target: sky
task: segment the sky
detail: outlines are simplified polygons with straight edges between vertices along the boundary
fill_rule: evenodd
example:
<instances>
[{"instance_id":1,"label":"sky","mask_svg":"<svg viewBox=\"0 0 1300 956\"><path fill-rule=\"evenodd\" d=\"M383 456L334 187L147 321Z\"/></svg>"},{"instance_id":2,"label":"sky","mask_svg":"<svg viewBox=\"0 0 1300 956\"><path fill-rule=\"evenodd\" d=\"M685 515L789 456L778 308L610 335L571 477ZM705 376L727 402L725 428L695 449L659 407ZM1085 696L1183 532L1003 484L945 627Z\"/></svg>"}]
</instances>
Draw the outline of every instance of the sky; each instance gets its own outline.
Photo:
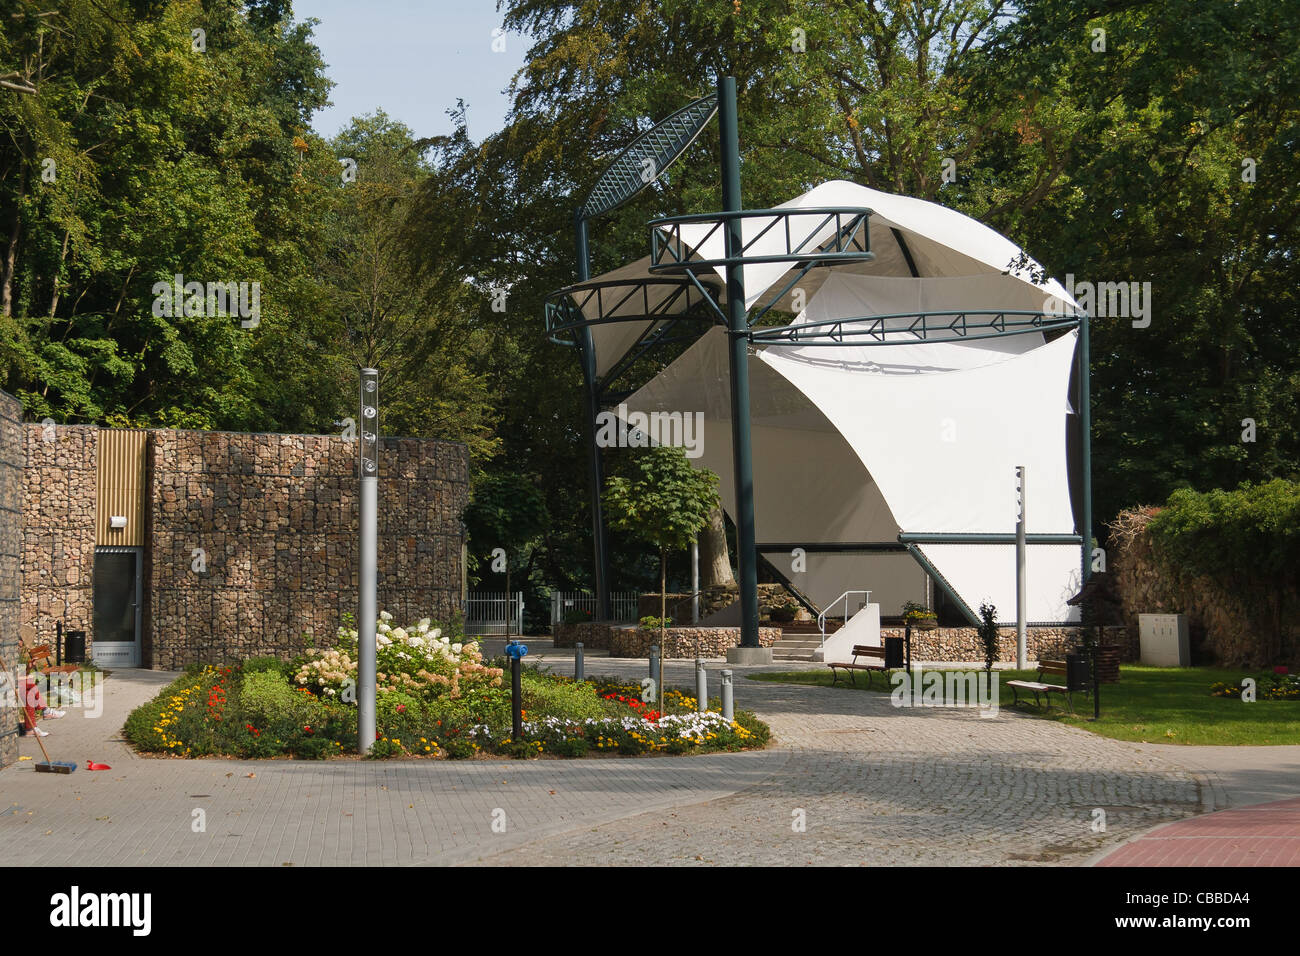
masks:
<instances>
[{"instance_id":1,"label":"sky","mask_svg":"<svg viewBox=\"0 0 1300 956\"><path fill-rule=\"evenodd\" d=\"M447 113L461 97L466 103L470 138L480 140L502 128L509 104L503 92L524 62L527 42L519 33L493 37L503 21L494 0L294 0L295 20L319 19L313 31L330 79L336 84L331 91L332 106L314 115L313 128L321 135L330 139L355 116L381 109L410 127L417 137L451 133L452 125Z\"/></svg>"}]
</instances>

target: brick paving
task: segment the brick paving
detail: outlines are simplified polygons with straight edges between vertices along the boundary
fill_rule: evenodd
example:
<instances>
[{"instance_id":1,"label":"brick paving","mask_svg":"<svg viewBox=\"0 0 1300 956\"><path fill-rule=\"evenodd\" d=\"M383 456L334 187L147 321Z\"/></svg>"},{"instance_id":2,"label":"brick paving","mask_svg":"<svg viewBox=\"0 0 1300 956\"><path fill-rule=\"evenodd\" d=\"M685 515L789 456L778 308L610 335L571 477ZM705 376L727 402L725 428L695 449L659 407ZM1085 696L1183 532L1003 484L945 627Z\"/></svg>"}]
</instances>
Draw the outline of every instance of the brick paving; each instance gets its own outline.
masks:
<instances>
[{"instance_id":1,"label":"brick paving","mask_svg":"<svg viewBox=\"0 0 1300 956\"><path fill-rule=\"evenodd\" d=\"M1246 867L1300 867L1300 799L1290 799L1217 812L1160 827L1105 856L1097 865L1106 867L1125 866L1158 867L1217 866Z\"/></svg>"},{"instance_id":2,"label":"brick paving","mask_svg":"<svg viewBox=\"0 0 1300 956\"><path fill-rule=\"evenodd\" d=\"M886 695L750 681L735 667L737 705L758 712L774 729L775 743L767 751L699 757L509 761L260 761L159 759L136 756L117 738L121 721L132 706L152 696L171 675L122 671L112 677L104 719L91 720L77 711L49 724L51 757L76 760L84 767L69 777L34 773L28 760L0 773L0 844L7 865L112 864L165 865L475 864L508 865L726 864L1013 865L1081 864L1098 858L1155 827L1225 805L1252 777L1248 755L1228 780L1217 778L1204 754L1194 768L1179 763L1177 749L1128 744L1007 711L987 720L966 709L894 709ZM587 673L641 677L646 662L591 658ZM666 668L669 685L692 687L692 665L672 662ZM538 657L561 671L572 669L571 659L537 642ZM107 773L84 771L87 757L113 765ZM41 758L33 740L23 739L20 752ZM720 662L709 665L715 694Z\"/></svg>"}]
</instances>

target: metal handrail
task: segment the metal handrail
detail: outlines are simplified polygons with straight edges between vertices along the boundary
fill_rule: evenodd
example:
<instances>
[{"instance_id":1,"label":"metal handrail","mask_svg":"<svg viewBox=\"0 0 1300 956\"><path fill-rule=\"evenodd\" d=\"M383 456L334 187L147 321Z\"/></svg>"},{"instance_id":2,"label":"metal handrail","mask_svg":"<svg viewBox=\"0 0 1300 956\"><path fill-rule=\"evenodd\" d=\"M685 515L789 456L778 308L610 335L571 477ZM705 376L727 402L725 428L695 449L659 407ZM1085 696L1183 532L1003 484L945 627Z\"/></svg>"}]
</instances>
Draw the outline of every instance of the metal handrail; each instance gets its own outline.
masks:
<instances>
[{"instance_id":1,"label":"metal handrail","mask_svg":"<svg viewBox=\"0 0 1300 956\"><path fill-rule=\"evenodd\" d=\"M821 643L824 648L825 640L825 620L826 616L833 608L835 604L842 600L845 602L845 625L849 619L847 598L853 594L862 594L866 596L869 603L870 590L852 589L845 592L828 604L825 610L820 613L818 617L818 623L821 634Z\"/></svg>"}]
</instances>

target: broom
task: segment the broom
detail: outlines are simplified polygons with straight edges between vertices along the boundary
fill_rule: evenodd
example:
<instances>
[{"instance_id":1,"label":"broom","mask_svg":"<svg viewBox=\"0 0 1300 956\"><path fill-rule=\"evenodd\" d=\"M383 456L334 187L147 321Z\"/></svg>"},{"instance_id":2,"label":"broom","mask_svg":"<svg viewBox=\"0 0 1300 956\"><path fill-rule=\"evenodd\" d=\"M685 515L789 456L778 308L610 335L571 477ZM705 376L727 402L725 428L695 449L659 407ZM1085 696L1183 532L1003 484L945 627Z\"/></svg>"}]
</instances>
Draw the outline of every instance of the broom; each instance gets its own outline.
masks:
<instances>
[{"instance_id":1,"label":"broom","mask_svg":"<svg viewBox=\"0 0 1300 956\"><path fill-rule=\"evenodd\" d=\"M36 773L48 773L69 774L77 768L77 764L70 762L52 762L39 734L32 732L45 758L45 763L37 762L33 765ZM10 677L11 682L13 682L12 672L4 660L0 657L0 666ZM35 732L35 720L32 720L33 729Z\"/></svg>"}]
</instances>

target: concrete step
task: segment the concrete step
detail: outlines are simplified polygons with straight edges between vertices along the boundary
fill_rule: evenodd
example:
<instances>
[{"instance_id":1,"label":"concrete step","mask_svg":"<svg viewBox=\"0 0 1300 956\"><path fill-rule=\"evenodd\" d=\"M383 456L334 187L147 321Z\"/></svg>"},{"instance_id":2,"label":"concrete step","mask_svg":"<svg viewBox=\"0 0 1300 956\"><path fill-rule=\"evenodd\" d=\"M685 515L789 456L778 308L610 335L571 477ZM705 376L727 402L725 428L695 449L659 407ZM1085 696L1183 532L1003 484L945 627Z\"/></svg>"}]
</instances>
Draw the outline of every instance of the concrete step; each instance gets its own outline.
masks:
<instances>
[{"instance_id":1,"label":"concrete step","mask_svg":"<svg viewBox=\"0 0 1300 956\"><path fill-rule=\"evenodd\" d=\"M820 637L814 638L783 638L773 645L774 648L813 648L821 646L821 642Z\"/></svg>"},{"instance_id":2,"label":"concrete step","mask_svg":"<svg viewBox=\"0 0 1300 956\"><path fill-rule=\"evenodd\" d=\"M812 651L781 651L774 648L773 655L773 660L788 661L801 661L808 662L814 659Z\"/></svg>"}]
</instances>

